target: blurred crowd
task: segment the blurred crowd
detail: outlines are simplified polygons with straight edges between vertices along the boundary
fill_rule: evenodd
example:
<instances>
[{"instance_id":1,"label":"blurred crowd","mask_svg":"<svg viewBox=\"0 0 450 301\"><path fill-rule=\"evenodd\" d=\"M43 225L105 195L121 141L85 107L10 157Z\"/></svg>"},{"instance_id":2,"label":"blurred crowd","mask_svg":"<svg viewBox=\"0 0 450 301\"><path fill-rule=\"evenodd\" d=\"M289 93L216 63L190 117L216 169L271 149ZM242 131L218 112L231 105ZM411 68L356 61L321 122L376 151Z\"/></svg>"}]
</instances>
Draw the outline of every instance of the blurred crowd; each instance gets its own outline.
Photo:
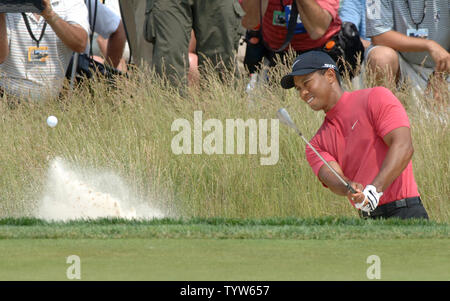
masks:
<instances>
[{"instance_id":1,"label":"blurred crowd","mask_svg":"<svg viewBox=\"0 0 450 301\"><path fill-rule=\"evenodd\" d=\"M415 87L424 93L443 83L448 85L450 66L450 8L448 1L436 0L258 0L192 0L188 1L168 0L43 0L45 9L40 13L0 13L0 94L29 99L40 99L59 96L66 79L71 80L71 68L78 63L70 64L75 54L84 54L90 58L123 74L131 62L136 65L147 64L176 86L197 85L206 64L221 74L224 70L239 73L236 55L240 47L244 56L242 60L249 79L259 74L261 69L274 67L277 63L286 63L286 55L293 50L298 55L311 50L319 50L328 53L337 63L341 76L358 77L361 68L370 70L381 85L386 80L399 84L407 80Z\"/></svg>"}]
</instances>

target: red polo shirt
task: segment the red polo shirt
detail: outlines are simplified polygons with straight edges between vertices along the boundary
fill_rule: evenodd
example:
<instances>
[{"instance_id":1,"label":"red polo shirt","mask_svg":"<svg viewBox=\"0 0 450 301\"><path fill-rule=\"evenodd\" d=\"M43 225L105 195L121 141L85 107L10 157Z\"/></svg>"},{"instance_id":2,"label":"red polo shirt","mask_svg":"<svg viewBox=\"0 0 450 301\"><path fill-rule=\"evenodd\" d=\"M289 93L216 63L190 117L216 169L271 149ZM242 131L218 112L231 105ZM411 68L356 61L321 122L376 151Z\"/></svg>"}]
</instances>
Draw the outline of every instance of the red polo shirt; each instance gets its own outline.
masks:
<instances>
[{"instance_id":1,"label":"red polo shirt","mask_svg":"<svg viewBox=\"0 0 450 301\"><path fill-rule=\"evenodd\" d=\"M352 181L360 183L365 186L371 183L379 172L386 155L388 148L383 139L386 134L399 127L410 127L407 113L398 99L387 89L383 87L377 87L351 92L345 92L334 107L327 112L323 123L316 134L310 142L327 161L335 161L340 165L345 176ZM413 174L412 163L411 160L401 175L385 190L380 200L380 205L404 198L419 196L416 182ZM311 148L306 147L306 157L316 176L323 164L324 164Z\"/></svg>"}]
</instances>

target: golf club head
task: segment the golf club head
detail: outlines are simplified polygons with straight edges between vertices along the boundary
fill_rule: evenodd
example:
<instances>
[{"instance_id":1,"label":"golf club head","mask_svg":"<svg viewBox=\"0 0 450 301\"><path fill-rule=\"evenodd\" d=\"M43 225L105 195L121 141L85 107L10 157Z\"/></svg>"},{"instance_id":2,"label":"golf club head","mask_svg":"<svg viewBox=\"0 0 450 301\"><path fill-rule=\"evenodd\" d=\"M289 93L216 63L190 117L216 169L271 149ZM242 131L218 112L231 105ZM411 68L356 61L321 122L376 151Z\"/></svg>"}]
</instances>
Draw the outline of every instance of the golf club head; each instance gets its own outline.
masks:
<instances>
[{"instance_id":1,"label":"golf club head","mask_svg":"<svg viewBox=\"0 0 450 301\"><path fill-rule=\"evenodd\" d=\"M280 108L277 112L277 116L281 122L290 127L296 130L297 130L297 128L290 117L286 109L284 108Z\"/></svg>"}]
</instances>

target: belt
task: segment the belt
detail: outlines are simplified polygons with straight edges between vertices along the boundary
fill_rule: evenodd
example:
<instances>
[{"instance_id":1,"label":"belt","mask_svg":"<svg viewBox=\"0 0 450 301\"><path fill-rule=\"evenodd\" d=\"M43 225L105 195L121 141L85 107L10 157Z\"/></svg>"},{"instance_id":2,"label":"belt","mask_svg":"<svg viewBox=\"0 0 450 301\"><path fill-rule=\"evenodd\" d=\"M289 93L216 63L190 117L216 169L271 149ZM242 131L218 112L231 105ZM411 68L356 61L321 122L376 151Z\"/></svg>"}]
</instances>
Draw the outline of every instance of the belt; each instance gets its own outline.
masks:
<instances>
[{"instance_id":1,"label":"belt","mask_svg":"<svg viewBox=\"0 0 450 301\"><path fill-rule=\"evenodd\" d=\"M406 198L391 202L377 207L374 211L370 212L370 216L373 217L380 216L384 216L386 215L393 210L400 208L409 207L411 207L421 203L421 200L419 196L416 197ZM368 213L361 211L360 211L363 217L368 217L369 215Z\"/></svg>"}]
</instances>

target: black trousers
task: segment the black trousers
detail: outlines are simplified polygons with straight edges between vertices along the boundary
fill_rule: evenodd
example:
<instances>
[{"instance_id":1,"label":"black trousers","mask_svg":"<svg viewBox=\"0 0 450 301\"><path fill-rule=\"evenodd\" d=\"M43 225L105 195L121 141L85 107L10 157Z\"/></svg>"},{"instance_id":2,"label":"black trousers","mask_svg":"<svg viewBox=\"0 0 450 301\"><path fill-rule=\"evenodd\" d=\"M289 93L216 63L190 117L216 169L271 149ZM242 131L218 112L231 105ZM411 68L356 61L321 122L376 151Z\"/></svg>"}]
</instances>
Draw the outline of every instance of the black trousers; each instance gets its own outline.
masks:
<instances>
[{"instance_id":1,"label":"black trousers","mask_svg":"<svg viewBox=\"0 0 450 301\"><path fill-rule=\"evenodd\" d=\"M412 218L425 219L429 219L428 215L419 196L411 198L400 200L390 203L382 205L378 207L369 215L366 212L360 211L361 218L381 219L382 218L386 219L389 218L412 219Z\"/></svg>"}]
</instances>

